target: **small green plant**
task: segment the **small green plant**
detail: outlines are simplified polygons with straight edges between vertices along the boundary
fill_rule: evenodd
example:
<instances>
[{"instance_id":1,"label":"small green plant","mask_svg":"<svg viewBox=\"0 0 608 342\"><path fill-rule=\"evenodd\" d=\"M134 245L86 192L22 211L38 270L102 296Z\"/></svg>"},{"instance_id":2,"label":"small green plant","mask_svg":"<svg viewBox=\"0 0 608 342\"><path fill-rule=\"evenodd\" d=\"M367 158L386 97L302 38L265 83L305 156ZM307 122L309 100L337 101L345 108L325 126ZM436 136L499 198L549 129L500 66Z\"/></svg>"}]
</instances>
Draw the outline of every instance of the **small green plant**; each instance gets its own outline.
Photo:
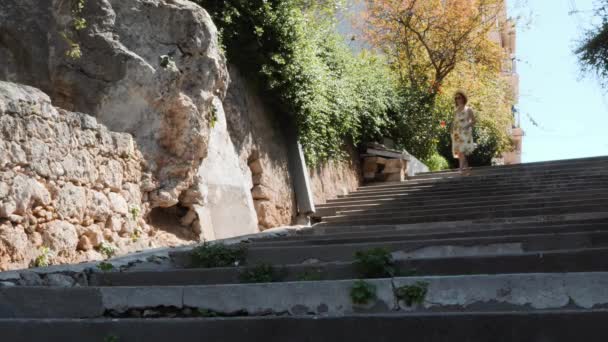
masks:
<instances>
[{"instance_id":1,"label":"small green plant","mask_svg":"<svg viewBox=\"0 0 608 342\"><path fill-rule=\"evenodd\" d=\"M104 338L104 342L118 342L120 341L118 337L114 335L110 335Z\"/></svg>"},{"instance_id":2,"label":"small green plant","mask_svg":"<svg viewBox=\"0 0 608 342\"><path fill-rule=\"evenodd\" d=\"M358 251L355 255L355 268L360 277L365 278L381 278L394 276L395 272L395 264L392 255L388 250L381 248L376 248L366 251Z\"/></svg>"},{"instance_id":3,"label":"small green plant","mask_svg":"<svg viewBox=\"0 0 608 342\"><path fill-rule=\"evenodd\" d=\"M102 262L97 265L97 266L101 271L106 272L110 271L114 269L114 266L110 263L106 262Z\"/></svg>"},{"instance_id":4,"label":"small green plant","mask_svg":"<svg viewBox=\"0 0 608 342\"><path fill-rule=\"evenodd\" d=\"M139 229L135 229L131 235L131 239L133 243L137 242L140 239L141 235L141 231Z\"/></svg>"},{"instance_id":5,"label":"small green plant","mask_svg":"<svg viewBox=\"0 0 608 342\"><path fill-rule=\"evenodd\" d=\"M247 249L243 244L235 247L230 247L223 244L212 244L205 242L202 246L195 248L192 252L192 266L194 267L209 268L238 266L245 263Z\"/></svg>"},{"instance_id":6,"label":"small green plant","mask_svg":"<svg viewBox=\"0 0 608 342\"><path fill-rule=\"evenodd\" d=\"M210 127L213 128L214 128L217 123L218 120L217 109L215 106L212 106L212 109L210 121Z\"/></svg>"},{"instance_id":7,"label":"small green plant","mask_svg":"<svg viewBox=\"0 0 608 342\"><path fill-rule=\"evenodd\" d=\"M206 318L218 317L218 314L215 312L208 309L198 309L196 313L197 313L199 317L208 317Z\"/></svg>"},{"instance_id":8,"label":"small green plant","mask_svg":"<svg viewBox=\"0 0 608 342\"><path fill-rule=\"evenodd\" d=\"M407 306L418 305L423 303L428 291L429 284L425 282L417 282L412 285L406 285L399 287L394 290L396 298L405 302Z\"/></svg>"},{"instance_id":9,"label":"small green plant","mask_svg":"<svg viewBox=\"0 0 608 342\"><path fill-rule=\"evenodd\" d=\"M159 57L159 65L163 68L167 68L171 63L175 63L174 62L171 56L165 55Z\"/></svg>"},{"instance_id":10,"label":"small green plant","mask_svg":"<svg viewBox=\"0 0 608 342\"><path fill-rule=\"evenodd\" d=\"M269 264L264 263L246 269L241 272L240 277L241 282L246 283L265 283L276 282L280 281L284 278L284 274L273 266Z\"/></svg>"},{"instance_id":11,"label":"small green plant","mask_svg":"<svg viewBox=\"0 0 608 342\"><path fill-rule=\"evenodd\" d=\"M116 248L110 244L104 241L101 244L99 247L99 251L108 259L113 257L116 253Z\"/></svg>"},{"instance_id":12,"label":"small green plant","mask_svg":"<svg viewBox=\"0 0 608 342\"><path fill-rule=\"evenodd\" d=\"M132 206L129 211L131 215L132 220L137 221L138 217L139 219L140 212L140 208L137 206Z\"/></svg>"},{"instance_id":13,"label":"small green plant","mask_svg":"<svg viewBox=\"0 0 608 342\"><path fill-rule=\"evenodd\" d=\"M322 280L323 276L321 270L314 270L310 271L307 271L302 273L297 276L297 280L300 281L318 281Z\"/></svg>"},{"instance_id":14,"label":"small green plant","mask_svg":"<svg viewBox=\"0 0 608 342\"><path fill-rule=\"evenodd\" d=\"M354 304L362 305L366 305L372 300L376 299L376 288L373 284L366 282L362 280L358 280L360 281L355 282L351 289L350 294L351 299Z\"/></svg>"},{"instance_id":15,"label":"small green plant","mask_svg":"<svg viewBox=\"0 0 608 342\"><path fill-rule=\"evenodd\" d=\"M44 246L39 249L40 253L36 258L34 262L34 266L37 267L48 267L50 264L50 260L51 252L49 248Z\"/></svg>"}]
</instances>

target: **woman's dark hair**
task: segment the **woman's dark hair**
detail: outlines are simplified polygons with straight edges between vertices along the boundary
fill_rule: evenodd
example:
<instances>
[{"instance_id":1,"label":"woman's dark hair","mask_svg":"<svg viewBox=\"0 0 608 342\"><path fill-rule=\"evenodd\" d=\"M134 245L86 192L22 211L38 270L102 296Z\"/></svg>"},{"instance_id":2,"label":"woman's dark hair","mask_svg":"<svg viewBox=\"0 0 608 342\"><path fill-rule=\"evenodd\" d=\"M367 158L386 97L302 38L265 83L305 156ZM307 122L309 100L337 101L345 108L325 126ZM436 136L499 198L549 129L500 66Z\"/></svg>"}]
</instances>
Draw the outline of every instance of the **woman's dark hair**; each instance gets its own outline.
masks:
<instances>
[{"instance_id":1,"label":"woman's dark hair","mask_svg":"<svg viewBox=\"0 0 608 342\"><path fill-rule=\"evenodd\" d=\"M468 97L464 91L459 90L458 92L457 90L454 96L456 97L458 95L462 96L464 100L464 102L465 106L468 102Z\"/></svg>"}]
</instances>

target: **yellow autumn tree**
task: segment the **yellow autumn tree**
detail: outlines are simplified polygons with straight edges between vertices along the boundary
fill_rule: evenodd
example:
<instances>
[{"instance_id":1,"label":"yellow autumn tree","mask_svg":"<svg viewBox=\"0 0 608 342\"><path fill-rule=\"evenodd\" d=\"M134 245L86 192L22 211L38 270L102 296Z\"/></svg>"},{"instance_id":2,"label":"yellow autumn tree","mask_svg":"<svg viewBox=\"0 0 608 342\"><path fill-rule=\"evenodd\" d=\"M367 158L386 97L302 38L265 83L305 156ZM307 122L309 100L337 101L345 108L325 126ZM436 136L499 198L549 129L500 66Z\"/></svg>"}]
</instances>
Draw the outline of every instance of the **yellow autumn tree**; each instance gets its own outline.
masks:
<instances>
[{"instance_id":1,"label":"yellow autumn tree","mask_svg":"<svg viewBox=\"0 0 608 342\"><path fill-rule=\"evenodd\" d=\"M367 0L366 30L368 40L390 57L402 78L413 84L418 84L422 81L429 81L437 89L461 63L471 63L481 64L490 70L498 70L503 56L500 47L489 38L489 33L497 24L500 11L504 9L502 0Z\"/></svg>"}]
</instances>

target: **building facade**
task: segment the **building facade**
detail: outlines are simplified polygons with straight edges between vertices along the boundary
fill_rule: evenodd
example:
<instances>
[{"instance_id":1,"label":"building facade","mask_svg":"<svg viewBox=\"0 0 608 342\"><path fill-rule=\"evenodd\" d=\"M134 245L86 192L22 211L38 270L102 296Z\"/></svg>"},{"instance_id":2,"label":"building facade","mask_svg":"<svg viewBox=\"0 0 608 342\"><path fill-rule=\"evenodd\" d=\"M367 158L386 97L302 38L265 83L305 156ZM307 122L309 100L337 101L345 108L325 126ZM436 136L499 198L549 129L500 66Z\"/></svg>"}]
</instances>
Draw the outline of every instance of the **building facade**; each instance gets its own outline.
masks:
<instances>
[{"instance_id":1,"label":"building facade","mask_svg":"<svg viewBox=\"0 0 608 342\"><path fill-rule=\"evenodd\" d=\"M501 46L505 53L505 58L502 64L502 75L508 80L513 94L514 102L512 107L513 115L513 124L507 128L513 144L513 150L504 154L496 160L497 164L511 165L514 164L520 164L522 160L522 155L524 132L520 124L520 115L517 109L519 94L519 76L517 72L517 61L516 57L517 37L516 26L514 21L508 17L506 1L503 1L496 25L496 29L490 32L490 38L495 42Z\"/></svg>"}]
</instances>

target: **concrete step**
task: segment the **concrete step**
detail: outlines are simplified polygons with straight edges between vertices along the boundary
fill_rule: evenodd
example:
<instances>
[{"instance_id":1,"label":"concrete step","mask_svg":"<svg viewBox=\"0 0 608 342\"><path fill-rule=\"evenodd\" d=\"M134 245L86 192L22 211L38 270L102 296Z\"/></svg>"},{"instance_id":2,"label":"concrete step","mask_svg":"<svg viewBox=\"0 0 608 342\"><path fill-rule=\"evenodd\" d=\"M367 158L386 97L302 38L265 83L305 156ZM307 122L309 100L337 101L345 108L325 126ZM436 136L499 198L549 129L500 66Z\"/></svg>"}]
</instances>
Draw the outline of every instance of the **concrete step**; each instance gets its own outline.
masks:
<instances>
[{"instance_id":1,"label":"concrete step","mask_svg":"<svg viewBox=\"0 0 608 342\"><path fill-rule=\"evenodd\" d=\"M608 339L608 330L604 326L608 316L608 310L550 310L539 312L477 312L455 313L391 314L363 314L338 317L274 317L155 319L96 319L84 320L72 319L38 320L28 319L0 320L0 329L4 340L14 342L49 341L132 342L200 341L202 336L207 342L238 342L247 341L284 342L334 342L338 341L361 342L389 342L400 341L405 338L428 342L569 342L577 341L604 342Z\"/></svg>"},{"instance_id":2,"label":"concrete step","mask_svg":"<svg viewBox=\"0 0 608 342\"><path fill-rule=\"evenodd\" d=\"M472 256L482 254L508 254L538 251L547 251L565 249L595 248L608 247L608 232L602 231L596 232L591 232L534 234L480 237L420 240L411 241L407 239L378 242L355 243L347 244L290 246L282 247L250 247L247 252L247 262L251 264L264 263L274 263L278 260L283 264L295 264L317 262L352 261L356 252L377 248L384 248L397 255L401 259L431 257ZM188 267L192 264L190 252L177 251L170 253L173 263L178 267Z\"/></svg>"},{"instance_id":3,"label":"concrete step","mask_svg":"<svg viewBox=\"0 0 608 342\"><path fill-rule=\"evenodd\" d=\"M608 202L604 199L599 201L589 200L537 203L534 205L530 205L524 208L506 205L500 206L483 206L471 207L464 209L453 210L449 209L441 210L419 210L415 211L407 210L398 210L379 213L369 213L342 215L323 217L323 222L333 225L350 225L354 223L359 225L412 223L423 222L454 221L472 219L510 217L541 215L550 215L564 213L573 213L596 212L608 209Z\"/></svg>"},{"instance_id":4,"label":"concrete step","mask_svg":"<svg viewBox=\"0 0 608 342\"><path fill-rule=\"evenodd\" d=\"M367 201L362 203L354 202L343 204L330 204L317 207L314 217L332 216L345 213L368 212L394 210L413 210L421 207L427 210L436 209L444 209L449 208L453 209L476 205L478 206L483 204L504 205L515 203L520 205L526 203L535 203L547 201L555 201L564 199L573 200L579 200L604 196L608 195L608 187L605 189L593 189L584 191L576 190L541 193L522 193L513 195L493 196L476 196L463 201L461 196L454 195L454 198L436 198L418 199L415 197L407 198L403 200L385 201Z\"/></svg>"},{"instance_id":5,"label":"concrete step","mask_svg":"<svg viewBox=\"0 0 608 342\"><path fill-rule=\"evenodd\" d=\"M91 318L128 316L135 310L156 310L167 308L180 312L187 308L202 309L224 315L245 314L251 316L282 315L300 316L305 315L317 315L338 316L360 313L423 312L450 312L483 311L490 312L500 310L530 312L541 310L577 309L586 310L603 307L608 304L608 272L580 273L544 273L450 276L399 277L388 279L369 279L365 281L376 289L366 304L355 304L349 296L356 280L342 280L251 284L237 284L185 286L105 287L69 288L23 287L0 288L0 318ZM426 291L419 298L419 303L408 303L394 291L407 286L421 286L425 284L421 289Z\"/></svg>"},{"instance_id":6,"label":"concrete step","mask_svg":"<svg viewBox=\"0 0 608 342\"><path fill-rule=\"evenodd\" d=\"M591 272L608 271L608 248L561 250L546 252L535 252L505 255L482 255L466 257L426 258L395 261L395 274L400 275L406 274L419 276L436 275L459 275L515 273L540 273ZM247 269L246 267L233 267L229 268L195 269L181 269L162 271L120 272L98 272L91 275L89 281L90 286L175 286L225 284L237 284L243 282L242 275ZM275 265L276 272L280 273L278 281L311 281L356 279L360 277L353 262L334 262L303 265Z\"/></svg>"}]
</instances>

